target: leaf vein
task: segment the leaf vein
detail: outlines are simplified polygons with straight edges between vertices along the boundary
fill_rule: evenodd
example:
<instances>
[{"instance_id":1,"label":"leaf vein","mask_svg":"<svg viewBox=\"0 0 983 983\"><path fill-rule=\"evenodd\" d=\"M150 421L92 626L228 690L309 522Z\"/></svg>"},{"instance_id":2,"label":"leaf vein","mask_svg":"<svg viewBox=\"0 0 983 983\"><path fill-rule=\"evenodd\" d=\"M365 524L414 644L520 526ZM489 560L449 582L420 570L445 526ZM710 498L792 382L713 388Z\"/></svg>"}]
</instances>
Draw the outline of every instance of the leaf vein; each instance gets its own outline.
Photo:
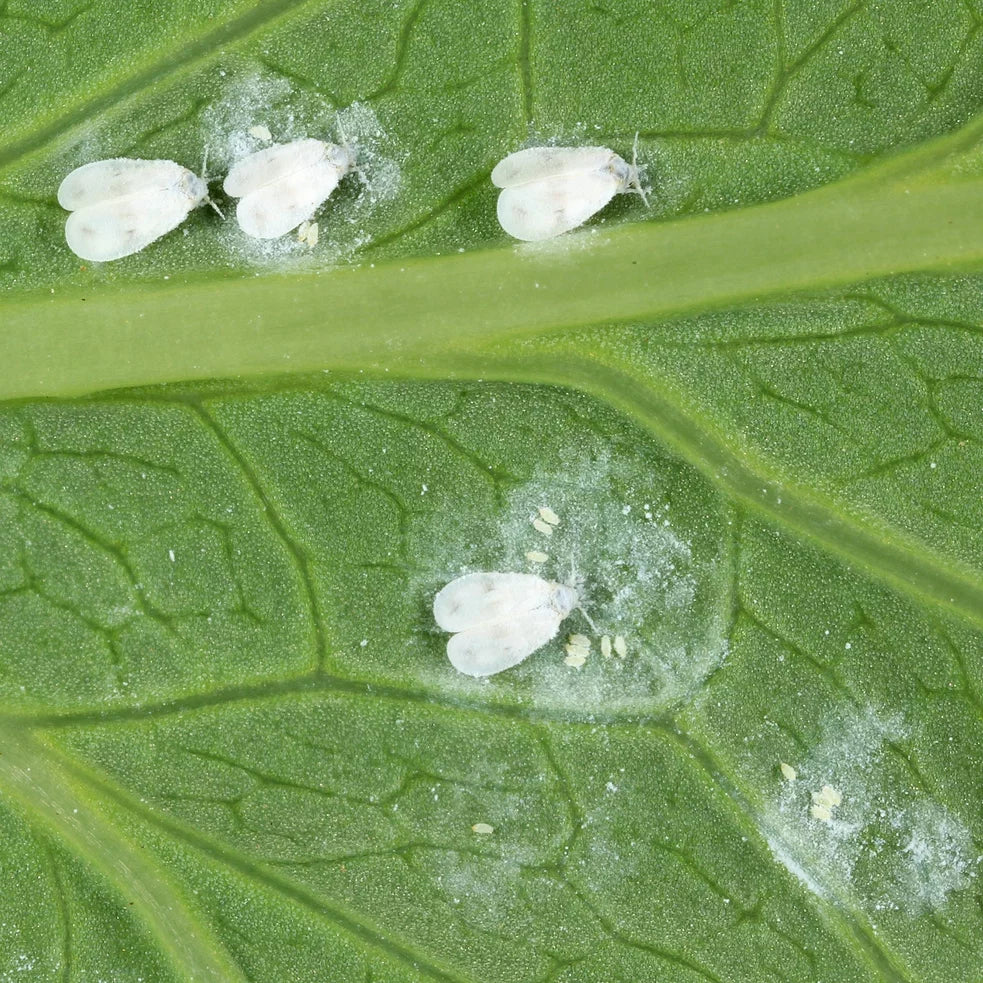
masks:
<instances>
[{"instance_id":1,"label":"leaf vein","mask_svg":"<svg viewBox=\"0 0 983 983\"><path fill-rule=\"evenodd\" d=\"M237 467L251 491L262 507L265 518L292 559L310 616L316 669L323 670L327 656L327 646L323 623L307 552L290 532L277 507L263 485L257 473L215 418L200 402L190 401L186 403L216 440L232 463Z\"/></svg>"}]
</instances>

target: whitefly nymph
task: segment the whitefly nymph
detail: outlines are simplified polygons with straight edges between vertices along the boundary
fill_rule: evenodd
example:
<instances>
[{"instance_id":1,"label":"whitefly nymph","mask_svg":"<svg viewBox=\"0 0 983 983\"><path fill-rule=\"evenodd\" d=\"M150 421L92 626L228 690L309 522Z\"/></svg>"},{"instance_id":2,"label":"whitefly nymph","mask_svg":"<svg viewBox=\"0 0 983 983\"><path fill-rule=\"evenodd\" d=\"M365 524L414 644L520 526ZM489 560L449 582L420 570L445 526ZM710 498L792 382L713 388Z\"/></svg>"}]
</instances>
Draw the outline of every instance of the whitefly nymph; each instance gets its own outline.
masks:
<instances>
[{"instance_id":1,"label":"whitefly nymph","mask_svg":"<svg viewBox=\"0 0 983 983\"><path fill-rule=\"evenodd\" d=\"M502 189L498 199L497 214L502 228L513 237L528 241L544 240L576 228L604 207L618 193L637 193L645 199L634 152L631 164L606 147L533 147L513 153L496 165L491 174L492 183Z\"/></svg>"},{"instance_id":2,"label":"whitefly nymph","mask_svg":"<svg viewBox=\"0 0 983 983\"><path fill-rule=\"evenodd\" d=\"M74 169L61 183L57 193L59 204L71 213L66 222L65 234L68 247L82 259L94 262L112 261L136 253L179 225L195 207L209 201L206 181L175 161L116 158L92 162Z\"/></svg>"},{"instance_id":3,"label":"whitefly nymph","mask_svg":"<svg viewBox=\"0 0 983 983\"><path fill-rule=\"evenodd\" d=\"M476 677L490 676L517 665L555 637L562 623L580 603L580 593L575 585L549 581L533 574L482 572L457 577L437 593L433 604L434 618L440 628L453 633L447 644L447 654L451 663L459 672Z\"/></svg>"}]
</instances>

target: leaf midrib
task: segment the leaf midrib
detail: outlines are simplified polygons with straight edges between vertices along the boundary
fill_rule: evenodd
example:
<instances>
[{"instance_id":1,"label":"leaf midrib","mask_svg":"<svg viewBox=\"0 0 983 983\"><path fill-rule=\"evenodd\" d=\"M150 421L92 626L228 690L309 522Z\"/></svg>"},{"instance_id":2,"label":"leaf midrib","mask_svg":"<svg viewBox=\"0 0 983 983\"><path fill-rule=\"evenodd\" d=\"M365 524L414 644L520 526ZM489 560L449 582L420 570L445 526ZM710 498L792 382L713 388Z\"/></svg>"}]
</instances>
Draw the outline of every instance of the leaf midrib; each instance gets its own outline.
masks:
<instances>
[{"instance_id":1,"label":"leaf midrib","mask_svg":"<svg viewBox=\"0 0 983 983\"><path fill-rule=\"evenodd\" d=\"M953 177L940 167L983 128L983 116L964 130L839 182L787 200L678 221L629 223L610 229L598 225L548 244L506 246L467 253L400 260L318 274L132 283L121 287L98 284L9 298L0 343L0 400L75 396L108 389L182 381L344 368L393 370L415 365L430 354L480 349L514 337L529 337L559 329L628 321L646 322L805 290L816 291L898 273L983 266L983 176Z\"/></svg>"}]
</instances>

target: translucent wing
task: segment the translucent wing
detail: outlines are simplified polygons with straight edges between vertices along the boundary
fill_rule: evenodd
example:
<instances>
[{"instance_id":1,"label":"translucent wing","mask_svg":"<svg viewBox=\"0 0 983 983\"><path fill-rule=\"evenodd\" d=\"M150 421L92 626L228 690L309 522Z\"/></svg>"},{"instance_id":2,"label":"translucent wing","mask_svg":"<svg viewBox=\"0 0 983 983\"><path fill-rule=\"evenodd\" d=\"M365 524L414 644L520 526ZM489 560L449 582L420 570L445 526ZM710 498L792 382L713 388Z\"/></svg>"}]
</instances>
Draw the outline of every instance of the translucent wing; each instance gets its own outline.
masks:
<instances>
[{"instance_id":1,"label":"translucent wing","mask_svg":"<svg viewBox=\"0 0 983 983\"><path fill-rule=\"evenodd\" d=\"M491 675L515 666L552 639L558 631L562 618L558 613L548 608L542 608L523 615L469 629L453 635L447 642L447 654L451 663L459 672L476 677Z\"/></svg>"},{"instance_id":2,"label":"translucent wing","mask_svg":"<svg viewBox=\"0 0 983 983\"><path fill-rule=\"evenodd\" d=\"M343 172L336 164L323 159L318 163L284 177L276 183L262 187L241 198L237 206L237 219L242 230L251 236L262 239L270 239L282 236L313 216L318 207L329 197L338 184Z\"/></svg>"},{"instance_id":3,"label":"translucent wing","mask_svg":"<svg viewBox=\"0 0 983 983\"><path fill-rule=\"evenodd\" d=\"M83 259L96 262L115 260L139 251L181 223L196 202L182 189L173 188L163 191L157 190L101 202L73 211L67 219L65 233L68 246L77 255Z\"/></svg>"},{"instance_id":4,"label":"translucent wing","mask_svg":"<svg viewBox=\"0 0 983 983\"><path fill-rule=\"evenodd\" d=\"M72 171L61 183L58 190L58 201L63 208L73 211L92 205L144 192L163 191L181 186L182 182L187 186L189 179L199 180L191 171L173 161L165 160L145 160L117 158L89 163Z\"/></svg>"},{"instance_id":5,"label":"translucent wing","mask_svg":"<svg viewBox=\"0 0 983 983\"><path fill-rule=\"evenodd\" d=\"M547 239L579 226L607 204L619 189L619 177L608 171L595 171L553 177L532 183L503 189L499 196L497 208L498 218L503 229L515 238L530 241Z\"/></svg>"},{"instance_id":6,"label":"translucent wing","mask_svg":"<svg viewBox=\"0 0 983 983\"><path fill-rule=\"evenodd\" d=\"M329 145L319 140L309 138L285 144L277 144L254 153L236 162L230 170L223 183L224 192L234 197L243 197L260 189L313 166L324 160L329 149Z\"/></svg>"},{"instance_id":7,"label":"translucent wing","mask_svg":"<svg viewBox=\"0 0 983 983\"><path fill-rule=\"evenodd\" d=\"M575 173L606 169L614 161L621 161L620 157L609 149L602 147L583 147L575 148L553 147L535 147L513 153L505 158L492 170L491 179L494 185L501 188L507 188Z\"/></svg>"},{"instance_id":8,"label":"translucent wing","mask_svg":"<svg viewBox=\"0 0 983 983\"><path fill-rule=\"evenodd\" d=\"M548 606L555 586L536 575L512 573L493 573L489 572L464 575L450 582L436 596L433 604L435 621L443 630L455 632L509 620L541 607Z\"/></svg>"}]
</instances>

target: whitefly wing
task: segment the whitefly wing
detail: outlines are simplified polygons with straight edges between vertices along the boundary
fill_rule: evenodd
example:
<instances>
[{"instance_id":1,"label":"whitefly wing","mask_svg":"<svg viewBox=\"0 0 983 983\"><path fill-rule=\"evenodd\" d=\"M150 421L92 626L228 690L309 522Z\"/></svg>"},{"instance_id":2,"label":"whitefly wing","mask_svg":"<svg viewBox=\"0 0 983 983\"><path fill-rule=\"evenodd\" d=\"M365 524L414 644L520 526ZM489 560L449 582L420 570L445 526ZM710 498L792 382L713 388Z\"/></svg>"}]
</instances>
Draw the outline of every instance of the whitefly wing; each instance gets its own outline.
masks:
<instances>
[{"instance_id":1,"label":"whitefly wing","mask_svg":"<svg viewBox=\"0 0 983 983\"><path fill-rule=\"evenodd\" d=\"M620 179L613 172L605 170L568 174L503 189L499 196L497 208L499 222L505 231L516 238L531 241L547 239L577 227L606 205L620 188Z\"/></svg>"},{"instance_id":2,"label":"whitefly wing","mask_svg":"<svg viewBox=\"0 0 983 983\"><path fill-rule=\"evenodd\" d=\"M435 622L444 630L454 632L508 620L549 604L555 587L549 582L533 574L481 572L461 576L447 584L435 597L433 606Z\"/></svg>"},{"instance_id":3,"label":"whitefly wing","mask_svg":"<svg viewBox=\"0 0 983 983\"><path fill-rule=\"evenodd\" d=\"M515 666L551 640L556 635L562 620L561 615L550 607L544 607L499 621L458 632L447 641L447 652L450 662L459 672L476 677L491 675Z\"/></svg>"},{"instance_id":4,"label":"whitefly wing","mask_svg":"<svg viewBox=\"0 0 983 983\"><path fill-rule=\"evenodd\" d=\"M232 197L241 197L302 172L324 160L329 150L329 145L317 139L308 138L285 144L276 144L252 154L236 162L230 170L223 183L223 190Z\"/></svg>"},{"instance_id":5,"label":"whitefly wing","mask_svg":"<svg viewBox=\"0 0 983 983\"><path fill-rule=\"evenodd\" d=\"M58 202L63 208L73 211L95 204L146 192L161 192L182 186L190 188L200 180L191 171L173 161L117 158L92 162L75 169L61 183L58 190Z\"/></svg>"},{"instance_id":6,"label":"whitefly wing","mask_svg":"<svg viewBox=\"0 0 983 983\"><path fill-rule=\"evenodd\" d=\"M612 150L602 147L535 147L516 152L503 159L492 171L491 178L494 185L501 188L508 188L572 174L607 169L612 162L621 159Z\"/></svg>"},{"instance_id":7,"label":"whitefly wing","mask_svg":"<svg viewBox=\"0 0 983 983\"><path fill-rule=\"evenodd\" d=\"M240 226L247 235L262 239L270 239L282 236L313 216L318 207L332 194L344 172L337 163L325 159L248 194L239 201L236 214Z\"/></svg>"},{"instance_id":8,"label":"whitefly wing","mask_svg":"<svg viewBox=\"0 0 983 983\"><path fill-rule=\"evenodd\" d=\"M98 262L115 260L139 251L180 224L197 202L190 198L186 190L180 187L161 190L155 190L100 202L75 210L67 217L65 233L68 246L78 256L89 261Z\"/></svg>"}]
</instances>

